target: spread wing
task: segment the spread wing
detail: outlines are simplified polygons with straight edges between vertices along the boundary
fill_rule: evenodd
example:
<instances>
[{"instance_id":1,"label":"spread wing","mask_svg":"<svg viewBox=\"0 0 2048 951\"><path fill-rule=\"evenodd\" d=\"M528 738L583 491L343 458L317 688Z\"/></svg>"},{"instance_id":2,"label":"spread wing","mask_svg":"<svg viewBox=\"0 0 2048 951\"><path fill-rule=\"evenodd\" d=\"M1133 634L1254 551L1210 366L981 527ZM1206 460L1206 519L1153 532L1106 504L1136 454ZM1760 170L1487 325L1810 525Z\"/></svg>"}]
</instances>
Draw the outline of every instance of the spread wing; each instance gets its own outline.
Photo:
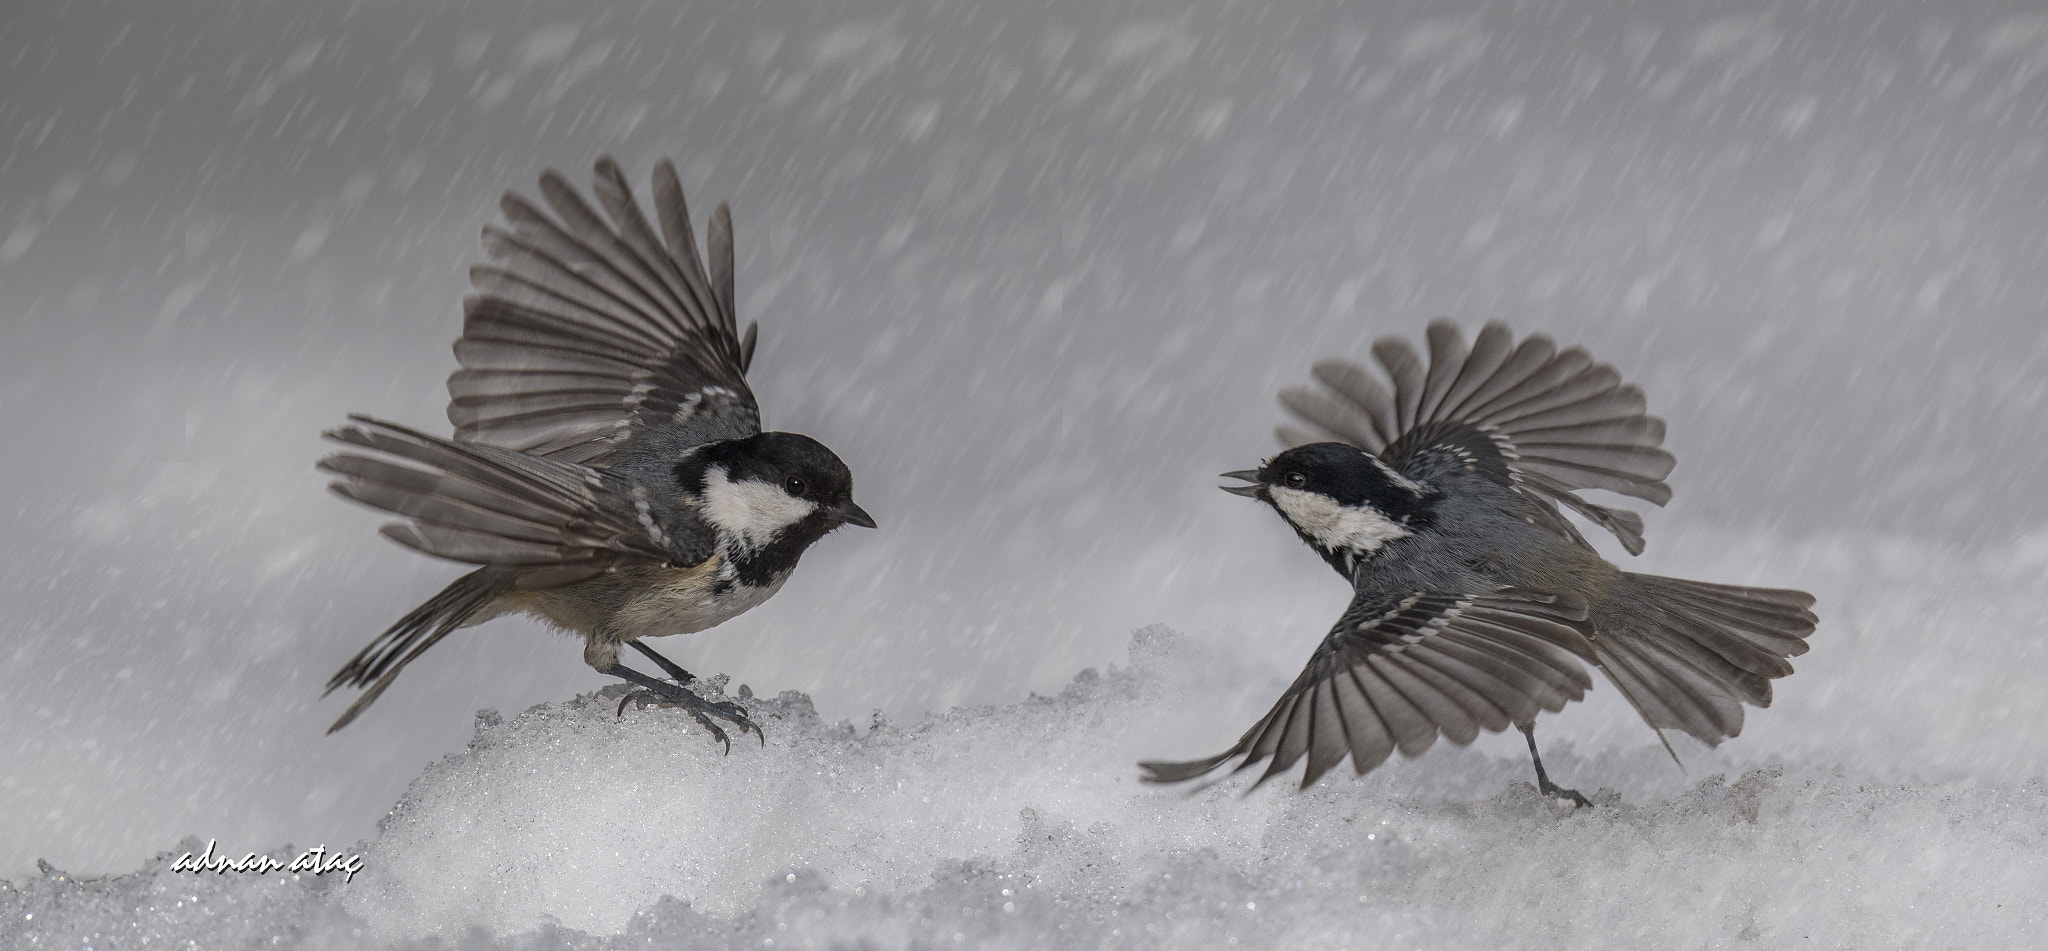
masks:
<instances>
[{"instance_id":1,"label":"spread wing","mask_svg":"<svg viewBox=\"0 0 2048 951\"><path fill-rule=\"evenodd\" d=\"M1348 755L1361 775L1398 750L1406 757L1421 754L1441 734L1460 745L1472 743L1481 729L1498 732L1512 724L1532 722L1539 710L1555 711L1582 697L1592 682L1581 659L1591 661L1595 651L1580 630L1587 608L1575 598L1504 587L1488 596L1417 592L1402 596L1360 595L1316 651L1304 671L1275 704L1230 750L1208 759L1182 763L1140 762L1149 782L1180 782L1207 773L1234 757L1243 756L1238 772L1271 757L1260 783L1285 771L1306 754L1305 788Z\"/></svg>"},{"instance_id":2,"label":"spread wing","mask_svg":"<svg viewBox=\"0 0 2048 951\"><path fill-rule=\"evenodd\" d=\"M1619 372L1576 347L1560 351L1549 337L1535 334L1516 344L1505 324L1489 322L1468 350L1458 327L1440 318L1427 327L1428 364L1402 338L1381 338L1372 349L1392 386L1357 364L1339 360L1319 361L1311 371L1323 388L1292 387L1281 392L1281 403L1309 427L1280 426L1278 436L1289 446L1336 439L1375 453L1403 474L1422 481L1450 466L1476 471L1537 501L1555 529L1576 539L1579 535L1554 507L1561 503L1615 534L1632 555L1643 551L1642 520L1636 513L1589 503L1577 492L1596 487L1663 505L1672 495L1664 480L1676 459L1661 447L1665 422L1648 414L1641 389L1622 383Z\"/></svg>"},{"instance_id":3,"label":"spread wing","mask_svg":"<svg viewBox=\"0 0 2048 951\"><path fill-rule=\"evenodd\" d=\"M607 466L619 451L651 431L683 426L697 443L742 437L760 431L758 408L745 380L757 337L755 324L738 334L733 301L733 245L729 210L720 204L708 227L709 270L700 259L682 190L671 162L658 162L653 173L654 206L663 241L644 217L618 164L607 156L596 162L593 191L609 222L552 169L540 178L541 193L554 218L514 192L500 200L507 226L486 226L482 243L492 262L471 268L474 293L465 298L464 330L454 349L462 368L449 378L449 413L457 441L480 443L596 466Z\"/></svg>"},{"instance_id":4,"label":"spread wing","mask_svg":"<svg viewBox=\"0 0 2048 951\"><path fill-rule=\"evenodd\" d=\"M630 565L695 564L711 553L712 539L674 536L651 515L643 501L619 477L596 468L483 444L454 442L363 416L350 416L353 424L328 431L326 437L369 452L340 452L322 459L318 466L340 477L329 486L337 494L408 519L383 525L381 534L424 553L466 563L544 569L520 573L519 587L544 588L573 583Z\"/></svg>"}]
</instances>

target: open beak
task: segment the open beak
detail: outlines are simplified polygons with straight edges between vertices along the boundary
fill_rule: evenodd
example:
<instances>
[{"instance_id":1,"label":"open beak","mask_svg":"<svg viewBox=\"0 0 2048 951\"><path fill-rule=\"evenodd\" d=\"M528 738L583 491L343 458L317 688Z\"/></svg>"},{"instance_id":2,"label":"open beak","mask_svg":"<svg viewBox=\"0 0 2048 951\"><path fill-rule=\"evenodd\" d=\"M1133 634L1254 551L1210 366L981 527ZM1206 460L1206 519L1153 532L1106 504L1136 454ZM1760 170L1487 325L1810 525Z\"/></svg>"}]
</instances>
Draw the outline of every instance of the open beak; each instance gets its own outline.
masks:
<instances>
[{"instance_id":1,"label":"open beak","mask_svg":"<svg viewBox=\"0 0 2048 951\"><path fill-rule=\"evenodd\" d=\"M1224 473L1219 477L1241 480L1252 484L1241 486L1218 486L1223 491L1232 494L1250 498L1261 498L1262 486L1259 482L1259 473L1255 470L1242 470Z\"/></svg>"},{"instance_id":2,"label":"open beak","mask_svg":"<svg viewBox=\"0 0 2048 951\"><path fill-rule=\"evenodd\" d=\"M872 517L852 501L848 500L836 508L835 513L840 522L872 529L877 528L877 524Z\"/></svg>"}]
</instances>

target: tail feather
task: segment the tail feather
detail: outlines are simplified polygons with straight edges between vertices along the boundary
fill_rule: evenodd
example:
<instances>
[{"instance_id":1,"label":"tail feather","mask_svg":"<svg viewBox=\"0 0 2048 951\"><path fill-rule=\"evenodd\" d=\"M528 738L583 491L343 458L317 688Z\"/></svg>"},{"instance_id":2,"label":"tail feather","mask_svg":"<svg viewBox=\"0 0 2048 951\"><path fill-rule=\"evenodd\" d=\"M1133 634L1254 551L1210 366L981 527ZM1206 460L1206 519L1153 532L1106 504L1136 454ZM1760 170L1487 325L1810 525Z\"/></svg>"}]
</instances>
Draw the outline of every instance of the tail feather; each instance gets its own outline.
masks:
<instances>
[{"instance_id":1,"label":"tail feather","mask_svg":"<svg viewBox=\"0 0 2048 951\"><path fill-rule=\"evenodd\" d=\"M1752 609L1722 601L1680 598L1671 602L1675 609L1712 625L1726 634L1741 640L1753 649L1751 656L1762 655L1781 659L1804 654L1810 646L1805 639L1818 621L1810 610L1783 608Z\"/></svg>"},{"instance_id":2,"label":"tail feather","mask_svg":"<svg viewBox=\"0 0 2048 951\"><path fill-rule=\"evenodd\" d=\"M394 623L329 680L325 694L344 686L369 687L326 732L333 733L348 725L387 689L404 667L448 634L479 619L477 615L513 583L513 571L500 567L484 567L463 576Z\"/></svg>"},{"instance_id":3,"label":"tail feather","mask_svg":"<svg viewBox=\"0 0 2048 951\"><path fill-rule=\"evenodd\" d=\"M1625 572L1603 611L1596 612L1594 642L1602 670L1653 728L1682 730L1710 746L1740 733L1744 719L1743 703L1767 708L1773 696L1770 681L1794 671L1787 658L1803 654L1817 622L1811 595L1801 591L1737 587Z\"/></svg>"},{"instance_id":4,"label":"tail feather","mask_svg":"<svg viewBox=\"0 0 2048 951\"><path fill-rule=\"evenodd\" d=\"M1715 672L1733 685L1743 686L1743 701L1762 707L1769 706L1771 694L1770 679L1790 675L1794 669L1791 663L1779 653L1758 647L1754 641L1729 633L1725 628L1711 620L1680 611L1661 609L1657 612L1663 624L1686 636L1673 640L1692 649L1686 655L1696 663ZM1795 641L1801 651L1805 649L1804 641Z\"/></svg>"},{"instance_id":5,"label":"tail feather","mask_svg":"<svg viewBox=\"0 0 2048 951\"><path fill-rule=\"evenodd\" d=\"M1602 644L1598 652L1601 666L1611 675L1624 670L1630 679L1614 677L1616 685L1626 690L1635 686L1638 709L1654 727L1679 729L1697 737L1719 737L1740 732L1743 716L1740 702L1705 675L1648 638L1614 639Z\"/></svg>"}]
</instances>

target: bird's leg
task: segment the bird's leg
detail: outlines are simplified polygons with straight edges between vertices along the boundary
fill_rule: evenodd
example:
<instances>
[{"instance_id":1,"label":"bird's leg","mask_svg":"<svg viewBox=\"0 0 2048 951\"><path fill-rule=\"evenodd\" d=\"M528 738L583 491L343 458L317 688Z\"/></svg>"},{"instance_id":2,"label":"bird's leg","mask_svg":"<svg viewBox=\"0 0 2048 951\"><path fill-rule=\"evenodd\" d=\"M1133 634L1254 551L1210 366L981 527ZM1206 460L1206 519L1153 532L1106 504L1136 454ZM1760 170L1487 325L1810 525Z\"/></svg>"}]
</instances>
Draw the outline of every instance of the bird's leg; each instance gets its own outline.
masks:
<instances>
[{"instance_id":1,"label":"bird's leg","mask_svg":"<svg viewBox=\"0 0 2048 951\"><path fill-rule=\"evenodd\" d=\"M1534 739L1533 724L1517 726L1525 735L1538 780L1539 791L1546 796L1570 801L1579 807L1586 807L1591 805L1590 801L1576 790L1559 787L1550 781L1540 759Z\"/></svg>"},{"instance_id":2,"label":"bird's leg","mask_svg":"<svg viewBox=\"0 0 2048 951\"><path fill-rule=\"evenodd\" d=\"M634 639L626 642L657 664L678 683L687 685L697 678L638 639Z\"/></svg>"},{"instance_id":3,"label":"bird's leg","mask_svg":"<svg viewBox=\"0 0 2048 951\"><path fill-rule=\"evenodd\" d=\"M711 721L708 716L715 716L733 723L744 732L750 729L765 739L760 727L747 718L745 710L734 703L709 701L680 685L659 680L615 662L599 672L639 685L642 689L630 693L621 699L617 714L621 716L626 705L636 700L649 701L666 706L682 706L730 752L730 741L725 731Z\"/></svg>"}]
</instances>

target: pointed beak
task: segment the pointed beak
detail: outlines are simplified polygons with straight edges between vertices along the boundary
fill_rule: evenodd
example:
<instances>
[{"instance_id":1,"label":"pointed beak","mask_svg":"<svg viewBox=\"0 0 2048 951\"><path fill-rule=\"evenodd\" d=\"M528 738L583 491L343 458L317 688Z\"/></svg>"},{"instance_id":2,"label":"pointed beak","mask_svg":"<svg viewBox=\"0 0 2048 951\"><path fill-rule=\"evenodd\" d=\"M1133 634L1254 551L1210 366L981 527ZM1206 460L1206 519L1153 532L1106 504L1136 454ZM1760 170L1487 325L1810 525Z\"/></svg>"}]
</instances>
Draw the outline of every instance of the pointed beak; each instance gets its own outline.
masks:
<instances>
[{"instance_id":1,"label":"pointed beak","mask_svg":"<svg viewBox=\"0 0 2048 951\"><path fill-rule=\"evenodd\" d=\"M854 502L848 500L842 504L835 510L835 514L841 522L872 529L878 527L873 518Z\"/></svg>"},{"instance_id":2,"label":"pointed beak","mask_svg":"<svg viewBox=\"0 0 2048 951\"><path fill-rule=\"evenodd\" d=\"M1252 484L1243 486L1218 486L1223 491L1232 494L1250 498L1261 498L1262 485L1259 484L1258 472L1254 470L1242 470L1224 473L1220 477L1225 478L1238 479Z\"/></svg>"}]
</instances>

